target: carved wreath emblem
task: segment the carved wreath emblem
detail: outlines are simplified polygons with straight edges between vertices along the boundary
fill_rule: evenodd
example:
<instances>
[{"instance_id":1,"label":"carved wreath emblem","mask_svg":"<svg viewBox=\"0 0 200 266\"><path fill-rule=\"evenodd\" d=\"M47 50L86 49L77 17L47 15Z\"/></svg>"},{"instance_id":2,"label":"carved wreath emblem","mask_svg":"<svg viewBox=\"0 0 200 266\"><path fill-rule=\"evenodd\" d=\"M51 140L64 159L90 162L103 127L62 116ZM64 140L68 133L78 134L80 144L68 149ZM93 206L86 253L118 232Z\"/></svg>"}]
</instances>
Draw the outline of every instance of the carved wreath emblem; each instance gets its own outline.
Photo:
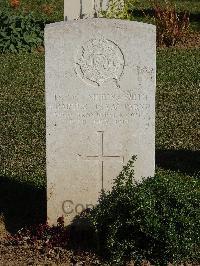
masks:
<instances>
[{"instance_id":1,"label":"carved wreath emblem","mask_svg":"<svg viewBox=\"0 0 200 266\"><path fill-rule=\"evenodd\" d=\"M75 68L77 75L87 83L94 86L100 86L104 82L109 79L113 79L117 81L123 73L124 63L124 57L119 47L113 42L109 40L101 39L92 39L87 42L78 50L76 59L75 60Z\"/></svg>"}]
</instances>

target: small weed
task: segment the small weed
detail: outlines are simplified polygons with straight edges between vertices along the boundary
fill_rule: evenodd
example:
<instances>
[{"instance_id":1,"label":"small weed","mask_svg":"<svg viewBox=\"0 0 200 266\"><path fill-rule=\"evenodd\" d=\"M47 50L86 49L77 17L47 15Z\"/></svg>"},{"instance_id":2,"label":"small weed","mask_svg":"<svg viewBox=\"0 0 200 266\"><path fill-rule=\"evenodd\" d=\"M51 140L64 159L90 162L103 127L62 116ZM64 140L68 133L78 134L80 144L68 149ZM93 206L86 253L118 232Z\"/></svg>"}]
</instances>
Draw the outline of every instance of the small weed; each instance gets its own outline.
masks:
<instances>
[{"instance_id":1,"label":"small weed","mask_svg":"<svg viewBox=\"0 0 200 266\"><path fill-rule=\"evenodd\" d=\"M186 12L177 13L175 6L172 5L167 2L166 2L164 7L157 4L154 5L154 17L156 22L157 30L157 39L158 45L162 45L164 44L167 46L174 46L176 42L181 40L189 30L189 13L185 11Z\"/></svg>"}]
</instances>

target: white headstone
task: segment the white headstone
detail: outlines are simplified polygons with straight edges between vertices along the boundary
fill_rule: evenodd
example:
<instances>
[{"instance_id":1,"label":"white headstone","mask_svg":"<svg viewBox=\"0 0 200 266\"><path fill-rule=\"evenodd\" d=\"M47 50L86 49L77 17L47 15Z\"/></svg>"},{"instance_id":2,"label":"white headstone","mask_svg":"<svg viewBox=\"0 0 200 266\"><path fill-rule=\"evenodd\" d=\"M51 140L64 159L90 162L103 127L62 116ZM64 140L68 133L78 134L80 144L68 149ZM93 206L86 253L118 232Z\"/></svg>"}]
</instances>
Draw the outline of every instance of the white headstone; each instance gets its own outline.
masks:
<instances>
[{"instance_id":1,"label":"white headstone","mask_svg":"<svg viewBox=\"0 0 200 266\"><path fill-rule=\"evenodd\" d=\"M134 154L138 156L135 167L135 179L140 182L143 177L153 176L155 163L155 92L156 70L156 37L155 26L148 24L127 21L100 19L88 19L79 21L61 22L48 25L45 30L46 76L47 163L48 207L48 216L50 223L55 223L57 218L63 215L67 224L72 220L74 216L86 208L96 204L101 189L110 190L114 179Z\"/></svg>"},{"instance_id":2,"label":"white headstone","mask_svg":"<svg viewBox=\"0 0 200 266\"><path fill-rule=\"evenodd\" d=\"M64 18L66 21L69 20L79 19L86 18L92 18L97 17L99 16L101 11L105 11L107 9L109 0L64 0Z\"/></svg>"}]
</instances>

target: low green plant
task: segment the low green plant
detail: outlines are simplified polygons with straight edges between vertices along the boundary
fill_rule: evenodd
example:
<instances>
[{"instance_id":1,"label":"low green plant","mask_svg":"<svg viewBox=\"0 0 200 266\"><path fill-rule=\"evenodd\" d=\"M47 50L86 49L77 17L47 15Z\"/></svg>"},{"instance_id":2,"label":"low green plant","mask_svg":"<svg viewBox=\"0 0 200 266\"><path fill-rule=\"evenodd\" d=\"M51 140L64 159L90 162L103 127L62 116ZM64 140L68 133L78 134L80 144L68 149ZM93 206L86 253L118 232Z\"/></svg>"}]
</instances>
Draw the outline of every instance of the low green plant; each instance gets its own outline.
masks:
<instances>
[{"instance_id":1,"label":"low green plant","mask_svg":"<svg viewBox=\"0 0 200 266\"><path fill-rule=\"evenodd\" d=\"M124 19L131 20L131 16L129 11L133 8L135 0L109 0L108 8L106 11L102 12L102 15L107 18Z\"/></svg>"},{"instance_id":2,"label":"low green plant","mask_svg":"<svg viewBox=\"0 0 200 266\"><path fill-rule=\"evenodd\" d=\"M0 12L0 53L11 52L16 53L20 51L30 51L35 48L43 44L43 31L44 25L41 25L41 22L36 21L33 15L30 13L26 15L21 13L17 14L12 13L8 10L4 9Z\"/></svg>"},{"instance_id":3,"label":"low green plant","mask_svg":"<svg viewBox=\"0 0 200 266\"><path fill-rule=\"evenodd\" d=\"M89 216L92 225L95 229L99 240L99 251L110 261L112 265L124 265L125 262L132 260L139 262L146 260L158 265L165 265L169 262L173 263L198 260L200 253L200 181L196 178L187 177L178 173L160 170L156 173L155 177L149 178L138 184L133 180L134 172L133 167L135 159L134 157L116 179L112 192L103 193L97 206L91 212Z\"/></svg>"}]
</instances>

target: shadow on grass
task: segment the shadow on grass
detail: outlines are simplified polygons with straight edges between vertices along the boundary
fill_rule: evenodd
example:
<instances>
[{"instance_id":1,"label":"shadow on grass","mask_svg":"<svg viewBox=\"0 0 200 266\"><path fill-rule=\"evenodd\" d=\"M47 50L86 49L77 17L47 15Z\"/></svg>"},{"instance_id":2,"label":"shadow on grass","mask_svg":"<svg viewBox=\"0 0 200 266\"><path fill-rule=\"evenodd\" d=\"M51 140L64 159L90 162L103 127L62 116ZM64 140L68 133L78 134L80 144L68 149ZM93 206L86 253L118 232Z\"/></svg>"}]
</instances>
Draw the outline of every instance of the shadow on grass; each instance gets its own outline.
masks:
<instances>
[{"instance_id":1,"label":"shadow on grass","mask_svg":"<svg viewBox=\"0 0 200 266\"><path fill-rule=\"evenodd\" d=\"M153 8L139 9L135 8L137 9L130 10L130 13L134 16L139 17L143 17L144 15L147 16L151 16L151 17L155 15L155 10ZM193 21L199 21L200 15L199 11L194 13L189 13L190 15L190 20ZM178 14L182 14L185 12L183 11L178 11Z\"/></svg>"},{"instance_id":2,"label":"shadow on grass","mask_svg":"<svg viewBox=\"0 0 200 266\"><path fill-rule=\"evenodd\" d=\"M167 170L167 169L176 171L180 171L182 173L187 174L192 176L197 174L199 173L200 175L200 151L179 150L156 150L156 164L157 166Z\"/></svg>"},{"instance_id":3,"label":"shadow on grass","mask_svg":"<svg viewBox=\"0 0 200 266\"><path fill-rule=\"evenodd\" d=\"M40 189L28 184L20 183L13 179L8 177L0 176L0 214L2 213L4 215L6 228L9 232L15 233L15 232L23 227L36 224L43 223L46 221L46 193L45 189Z\"/></svg>"},{"instance_id":4,"label":"shadow on grass","mask_svg":"<svg viewBox=\"0 0 200 266\"><path fill-rule=\"evenodd\" d=\"M155 13L155 12L154 10L149 8L150 9L136 9L130 10L130 14L134 17L139 17L137 18L147 16L153 17Z\"/></svg>"},{"instance_id":5,"label":"shadow on grass","mask_svg":"<svg viewBox=\"0 0 200 266\"><path fill-rule=\"evenodd\" d=\"M190 16L190 22L198 22L199 25L200 23L200 13L191 13Z\"/></svg>"}]
</instances>

